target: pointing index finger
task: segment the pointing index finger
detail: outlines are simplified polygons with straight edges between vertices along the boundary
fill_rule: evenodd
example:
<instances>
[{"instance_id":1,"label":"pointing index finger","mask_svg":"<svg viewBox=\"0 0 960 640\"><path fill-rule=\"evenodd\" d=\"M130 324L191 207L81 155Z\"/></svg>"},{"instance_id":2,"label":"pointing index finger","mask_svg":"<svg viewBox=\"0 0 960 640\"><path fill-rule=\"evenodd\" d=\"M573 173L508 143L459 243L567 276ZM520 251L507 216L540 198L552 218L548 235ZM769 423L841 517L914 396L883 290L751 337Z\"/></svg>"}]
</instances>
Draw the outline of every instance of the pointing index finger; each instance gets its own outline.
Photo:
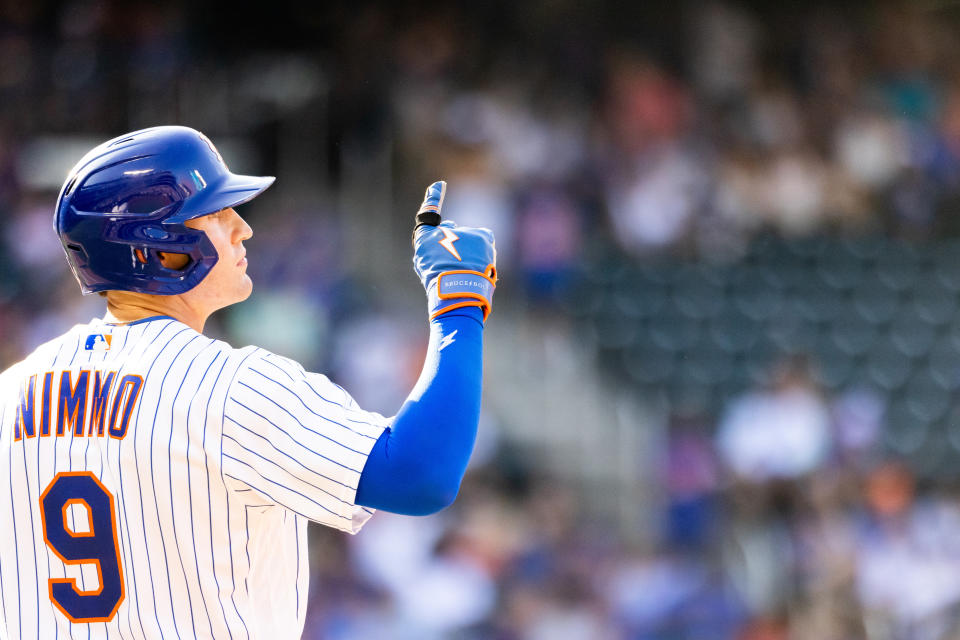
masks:
<instances>
[{"instance_id":1,"label":"pointing index finger","mask_svg":"<svg viewBox=\"0 0 960 640\"><path fill-rule=\"evenodd\" d=\"M430 185L426 190L424 200L415 217L416 224L415 229L422 225L438 226L441 220L441 210L445 194L446 186L446 181L437 181Z\"/></svg>"}]
</instances>

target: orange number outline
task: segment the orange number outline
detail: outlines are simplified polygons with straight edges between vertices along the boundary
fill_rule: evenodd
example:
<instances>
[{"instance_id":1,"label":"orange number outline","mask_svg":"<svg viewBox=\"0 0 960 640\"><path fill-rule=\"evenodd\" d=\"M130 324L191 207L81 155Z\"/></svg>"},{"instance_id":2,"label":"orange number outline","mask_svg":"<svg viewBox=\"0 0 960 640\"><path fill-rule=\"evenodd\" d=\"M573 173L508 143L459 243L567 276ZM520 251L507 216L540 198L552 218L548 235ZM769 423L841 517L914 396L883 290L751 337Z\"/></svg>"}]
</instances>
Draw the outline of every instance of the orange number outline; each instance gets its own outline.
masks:
<instances>
[{"instance_id":1,"label":"orange number outline","mask_svg":"<svg viewBox=\"0 0 960 640\"><path fill-rule=\"evenodd\" d=\"M79 588L75 578L49 578L48 583L48 591L51 602L73 623L108 622L113 618L125 598L125 584L121 561L114 496L91 471L78 471L76 472L59 472L53 478L39 498L40 511L44 542L65 565L96 564L99 585L96 590L84 591ZM53 585L57 583L68 583L78 596L95 596L100 594L104 587L104 582L100 560L96 558L69 560L62 555L50 542L47 535L47 524L43 502L47 494L62 476L89 476L109 498L113 535L120 585L120 597L108 616L92 618L74 618L53 596ZM69 499L63 508L63 529L73 537L94 536L92 512L90 505L84 499ZM82 503L88 510L90 533L76 534L69 529L66 518L66 508L73 503Z\"/></svg>"}]
</instances>

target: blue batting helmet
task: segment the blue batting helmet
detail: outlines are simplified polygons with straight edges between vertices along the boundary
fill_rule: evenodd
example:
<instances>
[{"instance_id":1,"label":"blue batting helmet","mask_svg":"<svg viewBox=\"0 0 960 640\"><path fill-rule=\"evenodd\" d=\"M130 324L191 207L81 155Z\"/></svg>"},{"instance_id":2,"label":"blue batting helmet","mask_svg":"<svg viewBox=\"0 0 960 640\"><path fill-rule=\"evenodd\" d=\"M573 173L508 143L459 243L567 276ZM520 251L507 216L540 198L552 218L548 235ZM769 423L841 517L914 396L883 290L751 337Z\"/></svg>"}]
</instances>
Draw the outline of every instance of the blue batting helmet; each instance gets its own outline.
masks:
<instances>
[{"instance_id":1,"label":"blue batting helmet","mask_svg":"<svg viewBox=\"0 0 960 640\"><path fill-rule=\"evenodd\" d=\"M178 126L162 126L137 131L109 140L90 151L73 167L58 197L54 223L70 266L84 294L108 290L121 290L160 295L176 295L190 290L201 281L218 261L216 250L204 232L185 226L185 221L236 206L253 199L273 183L274 178L233 175L210 140L196 130ZM186 254L191 259L183 269L172 269L162 266L157 251Z\"/></svg>"}]
</instances>

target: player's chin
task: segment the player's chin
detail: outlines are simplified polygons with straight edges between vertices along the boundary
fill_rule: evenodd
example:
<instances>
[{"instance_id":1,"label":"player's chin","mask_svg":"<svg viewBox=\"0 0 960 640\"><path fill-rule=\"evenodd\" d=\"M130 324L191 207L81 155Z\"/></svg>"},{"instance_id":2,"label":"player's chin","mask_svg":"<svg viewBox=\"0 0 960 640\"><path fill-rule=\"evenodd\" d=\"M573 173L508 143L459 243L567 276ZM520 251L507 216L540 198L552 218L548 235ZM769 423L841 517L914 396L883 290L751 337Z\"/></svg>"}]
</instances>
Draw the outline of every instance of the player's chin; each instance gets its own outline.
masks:
<instances>
[{"instance_id":1,"label":"player's chin","mask_svg":"<svg viewBox=\"0 0 960 640\"><path fill-rule=\"evenodd\" d=\"M247 300L252 293L253 285L252 279L246 274L244 274L242 283L240 289L238 293L238 298L237 302L241 302Z\"/></svg>"}]
</instances>

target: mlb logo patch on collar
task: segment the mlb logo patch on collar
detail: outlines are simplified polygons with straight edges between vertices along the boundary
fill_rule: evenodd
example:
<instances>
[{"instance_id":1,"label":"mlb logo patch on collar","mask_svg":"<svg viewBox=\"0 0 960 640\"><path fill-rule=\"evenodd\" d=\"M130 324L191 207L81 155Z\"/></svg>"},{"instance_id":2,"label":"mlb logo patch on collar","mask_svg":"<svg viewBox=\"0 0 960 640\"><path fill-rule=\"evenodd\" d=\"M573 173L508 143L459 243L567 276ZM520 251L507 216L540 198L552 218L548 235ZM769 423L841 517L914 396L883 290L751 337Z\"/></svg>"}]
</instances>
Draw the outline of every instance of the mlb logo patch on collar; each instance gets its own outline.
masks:
<instances>
[{"instance_id":1,"label":"mlb logo patch on collar","mask_svg":"<svg viewBox=\"0 0 960 640\"><path fill-rule=\"evenodd\" d=\"M110 349L112 341L112 334L92 334L87 336L84 347L86 351L102 352L107 351Z\"/></svg>"}]
</instances>

